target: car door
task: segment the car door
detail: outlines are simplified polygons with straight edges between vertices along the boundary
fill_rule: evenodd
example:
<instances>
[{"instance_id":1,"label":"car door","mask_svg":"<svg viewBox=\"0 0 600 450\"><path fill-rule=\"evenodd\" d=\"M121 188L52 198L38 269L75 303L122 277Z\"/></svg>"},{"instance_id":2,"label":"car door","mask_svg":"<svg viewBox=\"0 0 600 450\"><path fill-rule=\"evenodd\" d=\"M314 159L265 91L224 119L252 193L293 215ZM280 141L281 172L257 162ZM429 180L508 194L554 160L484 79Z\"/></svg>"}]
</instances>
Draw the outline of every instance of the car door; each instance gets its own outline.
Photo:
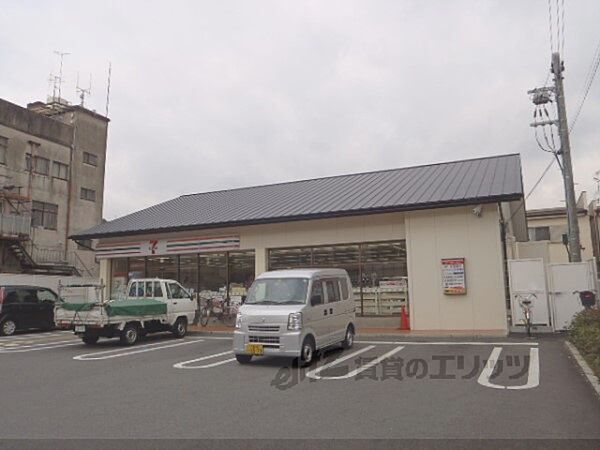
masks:
<instances>
[{"instance_id":1,"label":"car door","mask_svg":"<svg viewBox=\"0 0 600 450\"><path fill-rule=\"evenodd\" d=\"M17 288L11 287L4 287L4 296L2 304L2 317L8 317L15 321L18 328L26 327L24 323L25 319L22 309L22 299Z\"/></svg>"},{"instance_id":2,"label":"car door","mask_svg":"<svg viewBox=\"0 0 600 450\"><path fill-rule=\"evenodd\" d=\"M341 301L339 281L337 278L329 278L324 280L324 284L327 302L326 304L327 308L328 336L328 343L334 343L342 340L344 336L343 311L343 305Z\"/></svg>"},{"instance_id":3,"label":"car door","mask_svg":"<svg viewBox=\"0 0 600 450\"><path fill-rule=\"evenodd\" d=\"M18 319L23 328L28 328L37 327L41 319L41 312L37 296L37 290L33 288L17 288L17 294L20 300L20 318Z\"/></svg>"},{"instance_id":4,"label":"car door","mask_svg":"<svg viewBox=\"0 0 600 450\"><path fill-rule=\"evenodd\" d=\"M168 282L168 289L170 292L172 303L172 308L173 312L178 313L185 313L192 312L196 303L190 298L190 294L177 282Z\"/></svg>"},{"instance_id":5,"label":"car door","mask_svg":"<svg viewBox=\"0 0 600 450\"><path fill-rule=\"evenodd\" d=\"M317 348L320 348L328 344L329 335L328 312L325 295L323 283L322 279L313 279L309 304L305 310L306 320L306 326L311 328L313 331Z\"/></svg>"},{"instance_id":6,"label":"car door","mask_svg":"<svg viewBox=\"0 0 600 450\"><path fill-rule=\"evenodd\" d=\"M39 327L48 327L54 325L54 307L59 297L50 289L42 288L37 290L37 294L39 313Z\"/></svg>"}]
</instances>

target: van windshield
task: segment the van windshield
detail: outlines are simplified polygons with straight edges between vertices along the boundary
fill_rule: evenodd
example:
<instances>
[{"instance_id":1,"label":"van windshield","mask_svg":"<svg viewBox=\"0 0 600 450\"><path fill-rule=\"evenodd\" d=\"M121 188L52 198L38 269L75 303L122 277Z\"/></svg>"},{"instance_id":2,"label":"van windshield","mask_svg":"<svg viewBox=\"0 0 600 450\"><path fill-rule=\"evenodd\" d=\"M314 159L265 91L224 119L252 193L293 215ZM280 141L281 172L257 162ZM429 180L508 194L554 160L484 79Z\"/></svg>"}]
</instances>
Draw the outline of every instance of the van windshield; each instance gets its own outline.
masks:
<instances>
[{"instance_id":1,"label":"van windshield","mask_svg":"<svg viewBox=\"0 0 600 450\"><path fill-rule=\"evenodd\" d=\"M252 285L249 291L245 304L271 304L275 305L292 304L302 304L306 303L307 292L309 280L306 278L268 278L256 280Z\"/></svg>"}]
</instances>

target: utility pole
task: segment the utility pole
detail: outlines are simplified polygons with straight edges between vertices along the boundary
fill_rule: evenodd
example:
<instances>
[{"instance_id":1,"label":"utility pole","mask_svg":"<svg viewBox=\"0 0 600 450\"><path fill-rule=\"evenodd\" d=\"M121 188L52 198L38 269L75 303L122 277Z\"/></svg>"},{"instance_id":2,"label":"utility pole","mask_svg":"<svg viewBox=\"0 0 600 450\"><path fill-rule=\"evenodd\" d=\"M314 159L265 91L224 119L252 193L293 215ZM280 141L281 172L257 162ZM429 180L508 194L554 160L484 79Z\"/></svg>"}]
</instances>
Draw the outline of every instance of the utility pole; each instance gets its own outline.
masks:
<instances>
[{"instance_id":1,"label":"utility pole","mask_svg":"<svg viewBox=\"0 0 600 450\"><path fill-rule=\"evenodd\" d=\"M552 70L554 77L556 102L558 118L558 131L561 143L559 153L561 156L566 205L568 228L568 242L570 262L581 262L581 258L580 235L578 221L571 156L569 129L567 120L563 80L562 72L564 71L564 65L558 52L552 53Z\"/></svg>"}]
</instances>

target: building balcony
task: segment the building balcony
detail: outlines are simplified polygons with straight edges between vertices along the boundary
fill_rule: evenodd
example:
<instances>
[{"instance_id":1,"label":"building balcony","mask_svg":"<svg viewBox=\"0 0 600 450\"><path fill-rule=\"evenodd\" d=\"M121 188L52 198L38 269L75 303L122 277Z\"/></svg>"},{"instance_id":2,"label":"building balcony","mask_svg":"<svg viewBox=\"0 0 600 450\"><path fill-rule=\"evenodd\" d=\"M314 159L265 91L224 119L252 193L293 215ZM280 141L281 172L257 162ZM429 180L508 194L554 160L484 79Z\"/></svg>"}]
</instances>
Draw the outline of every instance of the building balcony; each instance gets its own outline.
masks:
<instances>
[{"instance_id":1,"label":"building balcony","mask_svg":"<svg viewBox=\"0 0 600 450\"><path fill-rule=\"evenodd\" d=\"M22 238L30 236L31 222L31 217L22 215L14 215L0 214L0 237L5 238Z\"/></svg>"}]
</instances>

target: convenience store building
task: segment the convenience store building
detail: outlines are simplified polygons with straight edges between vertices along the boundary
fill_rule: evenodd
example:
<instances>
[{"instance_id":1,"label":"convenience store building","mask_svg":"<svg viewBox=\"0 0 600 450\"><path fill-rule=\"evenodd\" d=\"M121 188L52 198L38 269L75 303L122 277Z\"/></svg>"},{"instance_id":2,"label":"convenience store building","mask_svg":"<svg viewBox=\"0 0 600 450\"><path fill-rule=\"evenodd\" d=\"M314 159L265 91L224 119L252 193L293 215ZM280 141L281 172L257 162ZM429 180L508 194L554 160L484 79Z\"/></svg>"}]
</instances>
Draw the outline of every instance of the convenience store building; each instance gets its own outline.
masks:
<instances>
[{"instance_id":1,"label":"convenience store building","mask_svg":"<svg viewBox=\"0 0 600 450\"><path fill-rule=\"evenodd\" d=\"M409 310L411 330L452 330L508 333L505 261L510 257L515 242L527 239L520 160L518 153L467 160L188 195L182 196L97 226L73 236L74 240L94 239L96 254L101 264L101 276L112 296L121 295L128 280L141 277L175 278L202 298L228 297L233 301L240 301L255 276L267 270L304 267L336 267L346 269L352 278L358 315L374 325L398 327L401 306Z\"/></svg>"}]
</instances>

